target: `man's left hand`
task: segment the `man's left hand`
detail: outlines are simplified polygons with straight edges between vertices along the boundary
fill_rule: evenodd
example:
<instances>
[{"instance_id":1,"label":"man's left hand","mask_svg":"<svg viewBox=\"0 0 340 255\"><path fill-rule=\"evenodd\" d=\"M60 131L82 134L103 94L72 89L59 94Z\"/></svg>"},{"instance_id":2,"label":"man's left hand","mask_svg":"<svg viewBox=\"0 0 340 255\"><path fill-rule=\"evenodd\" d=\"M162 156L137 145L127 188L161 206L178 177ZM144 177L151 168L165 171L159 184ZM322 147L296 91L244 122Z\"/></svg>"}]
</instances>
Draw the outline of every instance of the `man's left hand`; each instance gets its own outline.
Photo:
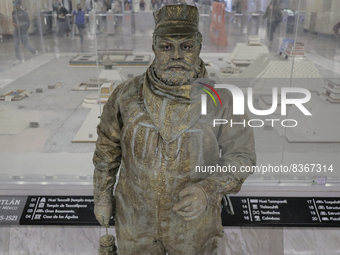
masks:
<instances>
[{"instance_id":1,"label":"man's left hand","mask_svg":"<svg viewBox=\"0 0 340 255\"><path fill-rule=\"evenodd\" d=\"M207 205L207 199L205 194L203 190L198 186L193 185L184 189L179 193L179 197L183 199L177 203L175 203L172 209L174 211L178 214L184 217L185 220L188 221L192 220L196 218L206 209Z\"/></svg>"}]
</instances>

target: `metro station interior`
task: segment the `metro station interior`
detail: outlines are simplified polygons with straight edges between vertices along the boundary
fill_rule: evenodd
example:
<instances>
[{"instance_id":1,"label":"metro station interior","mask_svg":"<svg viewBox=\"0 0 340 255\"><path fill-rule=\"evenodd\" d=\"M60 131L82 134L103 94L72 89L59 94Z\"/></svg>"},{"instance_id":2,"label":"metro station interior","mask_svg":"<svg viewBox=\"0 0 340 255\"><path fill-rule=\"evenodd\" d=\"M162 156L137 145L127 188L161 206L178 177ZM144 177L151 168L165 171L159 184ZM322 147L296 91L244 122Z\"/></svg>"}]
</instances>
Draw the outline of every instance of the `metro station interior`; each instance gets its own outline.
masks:
<instances>
[{"instance_id":1,"label":"metro station interior","mask_svg":"<svg viewBox=\"0 0 340 255\"><path fill-rule=\"evenodd\" d=\"M103 106L114 89L122 82L144 73L155 57L152 49L154 24L153 12L165 5L178 4L195 5L199 11L199 29L203 37L200 57L204 62L210 78L218 84L234 84L249 96L247 88L252 87L254 109L265 110L271 107L274 86L279 90L278 108L268 116L257 116L247 108L248 116L253 120L257 161L260 171L254 173L246 180L236 197L321 197L326 198L339 197L340 185L340 102L340 0L278 0L281 16L276 24L269 22L269 14L265 15L271 0L228 0L217 2L207 0L163 1L141 0L110 1L66 0L22 0L21 8L27 12L30 22L28 30L28 42L33 52L22 43L15 45L15 28L12 16L14 6L12 0L0 0L0 196L93 196L93 169L92 159L97 138L96 129ZM338 227L332 226L332 222L326 222L322 226L298 227L281 225L273 226L224 226L224 237L219 241L219 254L269 254L340 254L340 237ZM105 228L97 226L28 226L2 225L0 220L0 254L97 254L99 237L105 233ZM304 105L312 116L305 116L297 107L289 106L287 117L281 114L281 87L299 87L310 91L311 99ZM80 5L85 14L85 30L80 32L71 13ZM268 165L296 167L285 172L272 170ZM296 127L290 128L284 119L297 119ZM67 10L64 21L60 20L60 5ZM224 9L214 10L214 3L221 3ZM115 229L112 225L108 231L115 235Z\"/></svg>"}]
</instances>

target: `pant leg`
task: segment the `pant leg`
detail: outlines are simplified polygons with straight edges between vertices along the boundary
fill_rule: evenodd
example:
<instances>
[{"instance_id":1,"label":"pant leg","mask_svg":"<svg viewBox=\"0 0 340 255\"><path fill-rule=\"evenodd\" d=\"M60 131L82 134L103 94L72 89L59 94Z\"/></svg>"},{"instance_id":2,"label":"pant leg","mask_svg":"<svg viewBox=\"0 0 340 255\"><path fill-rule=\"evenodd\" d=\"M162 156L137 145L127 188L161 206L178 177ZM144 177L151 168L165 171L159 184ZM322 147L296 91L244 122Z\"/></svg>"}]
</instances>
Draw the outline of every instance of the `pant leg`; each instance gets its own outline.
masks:
<instances>
[{"instance_id":1,"label":"pant leg","mask_svg":"<svg viewBox=\"0 0 340 255\"><path fill-rule=\"evenodd\" d=\"M275 29L276 29L275 25L273 22L271 26L270 41L273 42L274 38Z\"/></svg>"},{"instance_id":2,"label":"pant leg","mask_svg":"<svg viewBox=\"0 0 340 255\"><path fill-rule=\"evenodd\" d=\"M35 54L36 52L29 43L28 40L28 33L22 33L21 36L21 40L25 48L29 50L32 54Z\"/></svg>"},{"instance_id":3,"label":"pant leg","mask_svg":"<svg viewBox=\"0 0 340 255\"><path fill-rule=\"evenodd\" d=\"M58 36L62 36L67 33L67 29L68 25L66 21L59 21L58 24L59 29L58 32Z\"/></svg>"},{"instance_id":4,"label":"pant leg","mask_svg":"<svg viewBox=\"0 0 340 255\"><path fill-rule=\"evenodd\" d=\"M277 28L278 27L280 22L273 22L271 25L271 40L269 41L273 41L275 32Z\"/></svg>"},{"instance_id":5,"label":"pant leg","mask_svg":"<svg viewBox=\"0 0 340 255\"><path fill-rule=\"evenodd\" d=\"M166 252L164 247L161 241L158 240L151 237L141 237L136 241L137 240L130 241L125 238L121 237L117 231L117 238L118 254L129 255L166 255Z\"/></svg>"},{"instance_id":6,"label":"pant leg","mask_svg":"<svg viewBox=\"0 0 340 255\"><path fill-rule=\"evenodd\" d=\"M271 23L269 22L267 22L267 35L269 39L270 42L271 40Z\"/></svg>"},{"instance_id":7,"label":"pant leg","mask_svg":"<svg viewBox=\"0 0 340 255\"><path fill-rule=\"evenodd\" d=\"M21 58L20 47L20 41L19 34L15 32L13 34L13 40L15 49L16 57L19 60L23 59Z\"/></svg>"},{"instance_id":8,"label":"pant leg","mask_svg":"<svg viewBox=\"0 0 340 255\"><path fill-rule=\"evenodd\" d=\"M83 24L77 24L77 27L79 32L80 40L83 41L83 36L85 25Z\"/></svg>"}]
</instances>

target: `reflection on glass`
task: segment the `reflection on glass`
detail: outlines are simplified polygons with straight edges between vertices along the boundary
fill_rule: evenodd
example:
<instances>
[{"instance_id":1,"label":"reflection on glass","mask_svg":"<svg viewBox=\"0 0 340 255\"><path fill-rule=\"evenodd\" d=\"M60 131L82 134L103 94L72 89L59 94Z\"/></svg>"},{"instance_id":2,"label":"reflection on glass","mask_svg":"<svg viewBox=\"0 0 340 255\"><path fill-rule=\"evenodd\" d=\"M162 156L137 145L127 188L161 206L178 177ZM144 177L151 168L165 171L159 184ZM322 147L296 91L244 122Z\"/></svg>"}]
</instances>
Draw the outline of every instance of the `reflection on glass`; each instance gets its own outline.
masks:
<instances>
[{"instance_id":1,"label":"reflection on glass","mask_svg":"<svg viewBox=\"0 0 340 255\"><path fill-rule=\"evenodd\" d=\"M295 162L308 163L313 158L315 164L339 166L337 160L339 152L338 130L338 101L340 45L339 34L340 21L336 12L340 7L340 1L250 0L226 0L220 14L213 12L215 2L209 0L187 1L172 0L100 1L86 0L78 1L0 0L0 97L0 131L0 156L5 166L0 172L1 178L14 182L29 172L39 180L44 175L44 181L57 182L59 176L70 175L69 183L83 181L90 185L93 168L90 162L96 138L95 127L102 109L109 95L120 82L142 74L153 60L152 39L154 26L153 11L165 5L187 3L198 7L200 14L199 28L203 37L201 56L211 79L218 83L231 83L242 89L247 101L247 88L251 86L254 108L261 110L269 109L272 105L273 86L278 88L278 105L274 112L267 116L259 116L249 113L251 118L263 120L264 126L254 129L259 164L286 165ZM276 172L254 173L247 183L311 183L316 175L326 176L333 184L340 180L336 172L327 171L322 173L292 174ZM288 106L288 116L281 116L281 87L296 87L308 89L311 93L311 100L305 105L313 113L311 118ZM281 125L273 126L268 119L298 119L299 126L294 131ZM225 33L227 39L219 45L218 38ZM292 93L289 98L293 99L302 95ZM216 22L213 33L210 25ZM5 128L3 123L15 125Z\"/></svg>"}]
</instances>

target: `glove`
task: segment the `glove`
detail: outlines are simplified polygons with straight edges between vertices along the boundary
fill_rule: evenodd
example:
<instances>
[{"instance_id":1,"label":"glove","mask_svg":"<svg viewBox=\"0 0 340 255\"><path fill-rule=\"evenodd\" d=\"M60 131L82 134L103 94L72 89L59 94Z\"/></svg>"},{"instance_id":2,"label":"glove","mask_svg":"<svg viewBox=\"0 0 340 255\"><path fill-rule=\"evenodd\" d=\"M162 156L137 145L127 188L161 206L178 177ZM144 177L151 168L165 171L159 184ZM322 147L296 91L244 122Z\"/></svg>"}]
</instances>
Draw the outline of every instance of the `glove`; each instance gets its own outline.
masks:
<instances>
[{"instance_id":1,"label":"glove","mask_svg":"<svg viewBox=\"0 0 340 255\"><path fill-rule=\"evenodd\" d=\"M201 213L205 211L207 207L207 198L205 192L198 186L193 185L184 189L179 193L179 197L182 198L178 203L175 203L172 209L174 211L178 214L184 217L185 220L188 221L192 220L198 217Z\"/></svg>"},{"instance_id":2,"label":"glove","mask_svg":"<svg viewBox=\"0 0 340 255\"><path fill-rule=\"evenodd\" d=\"M108 204L110 205L95 205L94 208L94 212L95 216L98 221L102 226L106 226L109 227L109 221L112 214L113 207L112 204Z\"/></svg>"}]
</instances>

